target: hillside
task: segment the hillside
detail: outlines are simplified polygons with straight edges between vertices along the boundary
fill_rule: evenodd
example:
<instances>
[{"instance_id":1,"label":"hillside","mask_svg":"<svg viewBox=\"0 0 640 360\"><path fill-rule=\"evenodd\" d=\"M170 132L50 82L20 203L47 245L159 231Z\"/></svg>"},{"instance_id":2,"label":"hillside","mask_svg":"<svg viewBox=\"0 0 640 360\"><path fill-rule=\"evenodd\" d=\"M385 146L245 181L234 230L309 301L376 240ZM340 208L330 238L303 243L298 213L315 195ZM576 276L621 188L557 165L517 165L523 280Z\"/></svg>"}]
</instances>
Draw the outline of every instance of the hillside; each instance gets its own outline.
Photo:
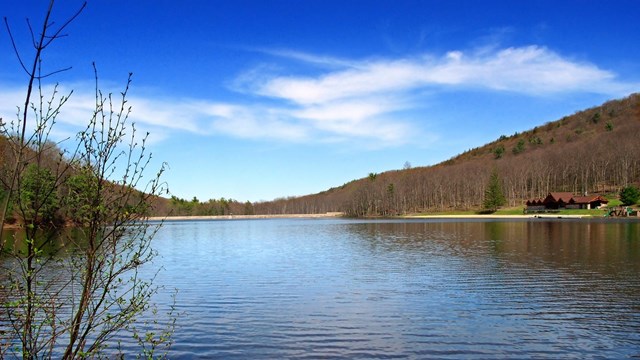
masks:
<instances>
[{"instance_id":1,"label":"hillside","mask_svg":"<svg viewBox=\"0 0 640 360\"><path fill-rule=\"evenodd\" d=\"M575 193L600 193L617 192L622 187L640 182L640 152L638 147L640 136L640 94L634 94L624 99L609 101L600 106L584 110L526 131L508 136L504 135L489 144L469 150L446 161L432 166L390 171L369 176L317 194L253 204L252 209L257 214L344 212L352 216L391 215L413 212L480 209L490 174L495 168L499 174L509 206L521 205L526 199L541 197L552 191L569 191Z\"/></svg>"},{"instance_id":2,"label":"hillside","mask_svg":"<svg viewBox=\"0 0 640 360\"><path fill-rule=\"evenodd\" d=\"M495 141L467 151L439 164L374 174L316 194L257 203L241 202L231 199L212 199L205 202L176 198L157 198L154 205L156 215L300 214L343 212L352 216L385 216L409 213L437 211L481 209L485 191L491 171L497 169L509 206L521 206L527 199L543 197L552 191L569 191L577 194L618 192L623 186L640 183L640 154L638 147L640 136L640 94L634 94L624 99L609 101L600 106L584 110L520 133L499 136Z\"/></svg>"}]
</instances>

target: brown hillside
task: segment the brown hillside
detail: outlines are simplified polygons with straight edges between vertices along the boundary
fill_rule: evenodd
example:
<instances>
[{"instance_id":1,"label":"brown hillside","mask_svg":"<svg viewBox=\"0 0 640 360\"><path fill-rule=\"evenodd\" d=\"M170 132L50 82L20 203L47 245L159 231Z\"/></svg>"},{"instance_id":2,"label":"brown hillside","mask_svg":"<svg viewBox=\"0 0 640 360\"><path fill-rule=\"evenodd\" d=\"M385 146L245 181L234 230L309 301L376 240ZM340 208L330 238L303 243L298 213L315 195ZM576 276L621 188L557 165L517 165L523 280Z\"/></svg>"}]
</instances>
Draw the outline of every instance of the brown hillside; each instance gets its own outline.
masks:
<instances>
[{"instance_id":1,"label":"brown hillside","mask_svg":"<svg viewBox=\"0 0 640 360\"><path fill-rule=\"evenodd\" d=\"M458 209L480 209L490 173L496 168L500 177L509 206L521 205L528 198L542 197L551 191L567 191L575 193L602 193L618 191L621 187L640 182L640 153L638 147L640 136L640 94L634 94L626 98L607 102L600 106L588 109L521 133L501 137L491 143L468 151L442 163L433 166L386 172L350 182L317 194L254 204L256 214L295 213L318 213L334 211L342 211L352 216L375 215L389 215L422 211Z\"/></svg>"},{"instance_id":2,"label":"brown hillside","mask_svg":"<svg viewBox=\"0 0 640 360\"><path fill-rule=\"evenodd\" d=\"M577 112L573 115L564 117L556 121L550 122L527 131L509 136L502 136L495 141L478 148L472 149L449 160L444 163L454 163L482 157L498 157L497 149L504 148L503 158L516 156L520 153L534 151L551 147L563 147L570 143L579 142L587 142L634 129L640 116L640 94L634 94L624 99L609 101L600 106ZM522 143L522 151L518 151L518 142Z\"/></svg>"}]
</instances>

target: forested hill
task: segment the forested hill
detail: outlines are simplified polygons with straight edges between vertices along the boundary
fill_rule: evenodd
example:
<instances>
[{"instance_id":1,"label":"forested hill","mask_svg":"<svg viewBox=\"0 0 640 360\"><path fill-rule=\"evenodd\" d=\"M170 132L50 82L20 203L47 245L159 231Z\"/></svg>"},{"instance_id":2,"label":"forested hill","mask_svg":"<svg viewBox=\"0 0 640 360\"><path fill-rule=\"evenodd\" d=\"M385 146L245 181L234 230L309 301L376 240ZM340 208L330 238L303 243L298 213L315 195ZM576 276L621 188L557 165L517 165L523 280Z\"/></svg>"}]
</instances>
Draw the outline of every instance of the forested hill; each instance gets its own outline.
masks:
<instances>
[{"instance_id":1,"label":"forested hill","mask_svg":"<svg viewBox=\"0 0 640 360\"><path fill-rule=\"evenodd\" d=\"M634 94L626 98L607 102L600 106L581 111L521 133L500 137L491 143L468 151L437 165L385 172L369 176L317 194L253 204L250 209L257 214L318 213L340 211L352 216L389 215L418 212L460 209L481 209L485 191L492 171L497 170L509 206L521 206L526 199L543 197L552 191L568 191L576 194L617 192L622 187L640 183L640 94Z\"/></svg>"}]
</instances>

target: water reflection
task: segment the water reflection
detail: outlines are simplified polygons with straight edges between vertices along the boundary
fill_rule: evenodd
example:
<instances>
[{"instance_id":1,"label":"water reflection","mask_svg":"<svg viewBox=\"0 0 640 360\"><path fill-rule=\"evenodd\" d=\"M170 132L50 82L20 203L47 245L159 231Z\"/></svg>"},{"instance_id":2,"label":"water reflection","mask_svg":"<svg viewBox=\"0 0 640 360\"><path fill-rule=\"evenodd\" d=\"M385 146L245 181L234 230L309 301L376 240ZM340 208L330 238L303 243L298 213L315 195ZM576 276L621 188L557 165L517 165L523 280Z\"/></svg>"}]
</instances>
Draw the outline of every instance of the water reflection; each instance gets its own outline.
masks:
<instances>
[{"instance_id":1,"label":"water reflection","mask_svg":"<svg viewBox=\"0 0 640 360\"><path fill-rule=\"evenodd\" d=\"M536 221L514 222L486 221L462 222L381 222L351 225L346 227L363 241L362 247L379 263L389 261L406 265L414 271L403 268L403 273L421 278L407 284L431 285L428 291L413 299L425 300L413 309L423 306L435 310L438 315L431 323L438 324L445 318L448 330L480 349L522 349L521 353L509 353L516 357L554 357L602 355L611 350L607 357L638 355L640 324L640 235L637 222L568 221ZM585 346L575 348L574 340ZM446 309L438 309L440 303L446 304Z\"/></svg>"},{"instance_id":2,"label":"water reflection","mask_svg":"<svg viewBox=\"0 0 640 360\"><path fill-rule=\"evenodd\" d=\"M68 239L75 237L74 231L69 229L63 230L53 230L39 231L36 240L35 247L43 251L43 255L50 255L54 254L60 250ZM1 232L1 242L2 248L0 254L2 256L9 254L19 254L23 257L27 251L26 234L24 230L20 229L6 229Z\"/></svg>"},{"instance_id":3,"label":"water reflection","mask_svg":"<svg viewBox=\"0 0 640 360\"><path fill-rule=\"evenodd\" d=\"M639 223L634 221L623 221L615 223L593 220L589 221L551 220L526 221L445 221L397 222L389 221L350 225L346 227L350 232L365 240L372 251L379 250L391 252L398 251L437 252L446 251L447 255L464 257L481 258L489 256L514 263L531 264L543 263L556 268L572 268L578 266L594 271L609 272L629 271L640 272L640 230Z\"/></svg>"}]
</instances>

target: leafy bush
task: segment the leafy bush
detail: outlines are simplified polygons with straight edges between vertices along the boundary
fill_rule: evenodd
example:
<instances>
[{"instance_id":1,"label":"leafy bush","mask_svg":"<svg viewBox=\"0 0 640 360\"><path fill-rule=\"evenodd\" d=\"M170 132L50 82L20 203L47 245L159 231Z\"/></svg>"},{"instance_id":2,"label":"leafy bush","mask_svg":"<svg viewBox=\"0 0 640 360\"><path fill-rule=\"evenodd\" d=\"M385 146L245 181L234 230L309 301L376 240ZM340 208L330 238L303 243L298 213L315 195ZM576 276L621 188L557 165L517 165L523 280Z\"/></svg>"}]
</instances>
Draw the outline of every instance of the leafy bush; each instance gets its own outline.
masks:
<instances>
[{"instance_id":1,"label":"leafy bush","mask_svg":"<svg viewBox=\"0 0 640 360\"><path fill-rule=\"evenodd\" d=\"M512 150L513 154L517 154L522 153L525 149L525 142L522 138L521 140L519 140L515 147Z\"/></svg>"},{"instance_id":2,"label":"leafy bush","mask_svg":"<svg viewBox=\"0 0 640 360\"><path fill-rule=\"evenodd\" d=\"M540 137L536 136L533 136L528 139L528 140L530 144L538 145L542 145L543 143L542 139Z\"/></svg>"},{"instance_id":3,"label":"leafy bush","mask_svg":"<svg viewBox=\"0 0 640 360\"><path fill-rule=\"evenodd\" d=\"M59 207L59 201L56 190L56 179L49 169L40 167L35 164L30 164L26 169L22 180L19 193L21 213L26 223L48 223L52 222Z\"/></svg>"}]
</instances>

